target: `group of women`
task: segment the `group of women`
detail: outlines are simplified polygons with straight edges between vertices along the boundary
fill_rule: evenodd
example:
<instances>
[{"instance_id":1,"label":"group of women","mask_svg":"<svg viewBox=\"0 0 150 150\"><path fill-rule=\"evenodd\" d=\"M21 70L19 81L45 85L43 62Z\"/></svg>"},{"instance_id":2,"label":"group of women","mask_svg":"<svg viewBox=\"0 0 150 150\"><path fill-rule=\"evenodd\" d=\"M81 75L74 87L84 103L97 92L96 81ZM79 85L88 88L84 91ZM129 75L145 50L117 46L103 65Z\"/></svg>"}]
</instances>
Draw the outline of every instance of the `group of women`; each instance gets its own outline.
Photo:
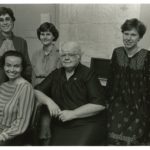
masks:
<instances>
[{"instance_id":1,"label":"group of women","mask_svg":"<svg viewBox=\"0 0 150 150\"><path fill-rule=\"evenodd\" d=\"M61 67L57 46L55 46L55 41L58 39L59 35L58 31L55 26L51 23L46 22L40 25L40 26L37 30L37 38L42 42L43 47L34 53L31 64L28 54L27 45L25 40L14 35L12 31L14 26L15 18L13 12L10 8L1 7L0 12L0 85L0 145L7 145L12 139L26 131L30 123L31 118L35 103L35 90L32 88L40 83L54 70ZM124 46L114 49L111 60L108 80L107 82L105 95L107 110L107 126L108 132L107 145L147 145L150 141L150 108L150 52L147 50L139 47L138 43L143 37L146 31L146 27L142 22L135 18L125 21L121 27L123 38L123 42ZM50 118L48 110L43 106L40 122L41 122L39 135L38 136L40 145L48 145L51 137L50 124Z\"/></svg>"}]
</instances>

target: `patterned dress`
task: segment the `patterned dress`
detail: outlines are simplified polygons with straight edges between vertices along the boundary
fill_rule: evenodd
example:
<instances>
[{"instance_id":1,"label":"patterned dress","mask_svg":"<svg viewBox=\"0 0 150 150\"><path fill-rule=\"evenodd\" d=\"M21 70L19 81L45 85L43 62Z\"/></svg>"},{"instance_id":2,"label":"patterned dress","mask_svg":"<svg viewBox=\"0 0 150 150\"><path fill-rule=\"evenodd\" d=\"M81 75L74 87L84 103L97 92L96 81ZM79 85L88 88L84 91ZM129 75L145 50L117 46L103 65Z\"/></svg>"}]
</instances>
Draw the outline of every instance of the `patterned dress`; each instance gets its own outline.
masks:
<instances>
[{"instance_id":1,"label":"patterned dress","mask_svg":"<svg viewBox=\"0 0 150 150\"><path fill-rule=\"evenodd\" d=\"M150 53L148 50L142 49L138 52L132 57L128 57L124 47L119 47L114 50L111 61L110 73L107 85L107 89L108 109L108 145L141 145L147 143L148 131L150 128L149 122L150 118Z\"/></svg>"}]
</instances>

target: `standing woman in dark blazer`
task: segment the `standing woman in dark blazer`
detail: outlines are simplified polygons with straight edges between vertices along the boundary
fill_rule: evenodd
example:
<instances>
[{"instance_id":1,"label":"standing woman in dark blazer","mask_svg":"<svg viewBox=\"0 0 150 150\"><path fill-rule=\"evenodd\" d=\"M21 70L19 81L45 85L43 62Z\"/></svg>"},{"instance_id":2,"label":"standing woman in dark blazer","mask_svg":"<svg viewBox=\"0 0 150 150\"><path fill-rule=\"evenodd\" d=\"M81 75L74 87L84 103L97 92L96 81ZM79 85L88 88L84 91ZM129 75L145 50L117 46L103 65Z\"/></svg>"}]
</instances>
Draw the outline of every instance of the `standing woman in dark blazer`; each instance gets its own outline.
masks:
<instances>
[{"instance_id":1,"label":"standing woman in dark blazer","mask_svg":"<svg viewBox=\"0 0 150 150\"><path fill-rule=\"evenodd\" d=\"M14 26L15 19L13 11L9 8L4 7L0 7L0 58L3 54L3 53L9 50L13 50L21 52L24 55L26 63L27 63L27 67L25 73L25 78L29 81L31 81L32 68L31 65L28 53L27 42L22 38L14 35L12 31ZM0 61L0 84L7 80L7 78L4 73L3 68L2 70L1 59Z\"/></svg>"}]
</instances>

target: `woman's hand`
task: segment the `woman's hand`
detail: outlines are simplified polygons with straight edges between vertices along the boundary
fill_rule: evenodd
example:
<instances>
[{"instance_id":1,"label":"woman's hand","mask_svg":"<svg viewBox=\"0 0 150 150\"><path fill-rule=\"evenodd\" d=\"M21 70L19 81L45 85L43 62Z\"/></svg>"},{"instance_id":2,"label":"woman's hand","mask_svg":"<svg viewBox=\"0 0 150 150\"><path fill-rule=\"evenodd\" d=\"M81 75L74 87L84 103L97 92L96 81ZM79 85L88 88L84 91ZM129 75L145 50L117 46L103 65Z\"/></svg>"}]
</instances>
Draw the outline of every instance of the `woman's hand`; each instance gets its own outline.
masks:
<instances>
[{"instance_id":1,"label":"woman's hand","mask_svg":"<svg viewBox=\"0 0 150 150\"><path fill-rule=\"evenodd\" d=\"M51 116L56 117L59 115L60 111L61 111L59 107L56 103L51 100L52 101L48 101L47 104L47 106Z\"/></svg>"},{"instance_id":2,"label":"woman's hand","mask_svg":"<svg viewBox=\"0 0 150 150\"><path fill-rule=\"evenodd\" d=\"M0 142L4 142L5 138L4 140L3 136L0 135Z\"/></svg>"},{"instance_id":3,"label":"woman's hand","mask_svg":"<svg viewBox=\"0 0 150 150\"><path fill-rule=\"evenodd\" d=\"M47 106L51 116L56 117L58 116L60 111L61 111L58 105L49 97L40 91L38 90L33 90L35 91L35 95L38 103L41 104L43 104Z\"/></svg>"},{"instance_id":4,"label":"woman's hand","mask_svg":"<svg viewBox=\"0 0 150 150\"><path fill-rule=\"evenodd\" d=\"M61 111L59 114L59 119L63 122L64 122L75 119L76 117L76 116L73 110L63 110L65 111Z\"/></svg>"}]
</instances>

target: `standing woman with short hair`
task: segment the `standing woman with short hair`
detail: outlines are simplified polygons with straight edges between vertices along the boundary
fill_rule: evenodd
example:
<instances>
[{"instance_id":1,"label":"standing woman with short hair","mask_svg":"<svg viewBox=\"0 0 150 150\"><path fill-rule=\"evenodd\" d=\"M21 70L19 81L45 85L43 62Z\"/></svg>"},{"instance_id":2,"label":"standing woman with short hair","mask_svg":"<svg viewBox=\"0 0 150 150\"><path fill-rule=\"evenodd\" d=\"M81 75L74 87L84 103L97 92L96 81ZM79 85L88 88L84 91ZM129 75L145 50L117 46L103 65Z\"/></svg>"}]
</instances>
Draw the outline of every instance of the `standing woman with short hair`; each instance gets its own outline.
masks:
<instances>
[{"instance_id":1,"label":"standing woman with short hair","mask_svg":"<svg viewBox=\"0 0 150 150\"><path fill-rule=\"evenodd\" d=\"M59 52L58 48L55 45L55 43L59 36L59 33L55 26L51 23L47 22L45 22L41 24L37 30L37 36L40 41L42 45L42 48L41 48L34 53L32 57L33 74L32 77L32 83L34 86L41 83L51 72L60 67ZM41 110L41 116L39 134L39 138L38 136L39 141L39 145L49 145L51 136L50 127L50 118L49 113L46 107L43 106Z\"/></svg>"},{"instance_id":2,"label":"standing woman with short hair","mask_svg":"<svg viewBox=\"0 0 150 150\"><path fill-rule=\"evenodd\" d=\"M24 55L27 66L25 73L25 77L30 83L31 81L32 69L28 53L27 42L22 38L15 35L14 34L12 31L14 27L14 23L16 19L15 18L13 11L9 8L4 7L0 7L0 56L2 56L4 52L9 51L7 50L12 50L21 52ZM7 80L4 72L1 65L1 61L0 63L0 84Z\"/></svg>"},{"instance_id":3,"label":"standing woman with short hair","mask_svg":"<svg viewBox=\"0 0 150 150\"><path fill-rule=\"evenodd\" d=\"M147 139L150 126L149 127L150 115L150 57L150 53L147 49L141 48L138 44L143 37L146 31L146 27L142 22L135 18L131 19L127 19L121 27L123 36L123 40L124 46L114 49L111 61L110 73L107 85L107 90L108 108L108 145L142 145L147 143Z\"/></svg>"},{"instance_id":4,"label":"standing woman with short hair","mask_svg":"<svg viewBox=\"0 0 150 150\"><path fill-rule=\"evenodd\" d=\"M32 81L33 85L36 85L40 83L47 77L47 75L57 68L61 67L60 66L59 55L59 51L57 47L55 46L55 42L56 42L59 36L59 33L55 26L51 23L47 22L43 22L45 23L41 24L37 30L37 36L40 41L43 47L33 53L32 59L33 73Z\"/></svg>"}]
</instances>

